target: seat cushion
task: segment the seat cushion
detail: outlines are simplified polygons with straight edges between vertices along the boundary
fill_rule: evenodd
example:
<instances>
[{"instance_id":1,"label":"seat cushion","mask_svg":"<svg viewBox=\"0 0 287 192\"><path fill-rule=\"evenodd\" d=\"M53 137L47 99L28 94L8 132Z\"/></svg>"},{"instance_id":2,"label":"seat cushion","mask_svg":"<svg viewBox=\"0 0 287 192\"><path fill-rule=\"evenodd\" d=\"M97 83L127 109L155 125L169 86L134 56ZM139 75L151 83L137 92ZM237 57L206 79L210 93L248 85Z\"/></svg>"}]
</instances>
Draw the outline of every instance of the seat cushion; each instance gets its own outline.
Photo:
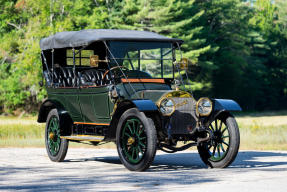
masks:
<instances>
[{"instance_id":1,"label":"seat cushion","mask_svg":"<svg viewBox=\"0 0 287 192\"><path fill-rule=\"evenodd\" d=\"M81 72L81 81L82 85L90 85L103 86L111 83L110 76L111 75L107 74L105 79L103 79L104 72L105 72L104 70L90 69L91 70L86 70Z\"/></svg>"}]
</instances>

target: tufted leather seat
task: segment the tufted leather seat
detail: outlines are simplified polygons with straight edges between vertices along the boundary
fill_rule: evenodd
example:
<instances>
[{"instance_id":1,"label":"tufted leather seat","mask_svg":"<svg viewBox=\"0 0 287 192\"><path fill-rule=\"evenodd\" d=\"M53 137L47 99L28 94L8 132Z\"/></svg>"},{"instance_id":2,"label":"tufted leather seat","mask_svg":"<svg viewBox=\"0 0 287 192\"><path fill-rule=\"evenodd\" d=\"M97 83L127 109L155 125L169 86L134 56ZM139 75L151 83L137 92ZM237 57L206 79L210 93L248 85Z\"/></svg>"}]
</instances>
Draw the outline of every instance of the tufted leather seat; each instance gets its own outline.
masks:
<instances>
[{"instance_id":1,"label":"tufted leather seat","mask_svg":"<svg viewBox=\"0 0 287 192\"><path fill-rule=\"evenodd\" d=\"M76 72L76 79L72 68L64 68L60 67L61 73L63 76L62 83L63 81L64 87L72 87L74 84L74 86L78 86L79 84L79 79L80 73L78 72Z\"/></svg>"},{"instance_id":2,"label":"tufted leather seat","mask_svg":"<svg viewBox=\"0 0 287 192\"><path fill-rule=\"evenodd\" d=\"M51 86L52 82L52 79L50 75L46 69L43 74L44 74L44 77L46 81L47 86Z\"/></svg>"},{"instance_id":3,"label":"tufted leather seat","mask_svg":"<svg viewBox=\"0 0 287 192\"><path fill-rule=\"evenodd\" d=\"M78 78L80 73L78 71L75 79L74 76L73 69L71 68L67 68L57 67L59 68L54 68L54 72L50 76L47 70L44 71L44 77L46 80L47 85L50 86L52 85L52 79L54 84L57 87L70 87L79 85L79 78ZM52 76L53 74L53 78Z\"/></svg>"},{"instance_id":4,"label":"tufted leather seat","mask_svg":"<svg viewBox=\"0 0 287 192\"><path fill-rule=\"evenodd\" d=\"M76 78L74 78L73 68L68 67L62 68L64 67L57 67L59 68L54 68L53 77L54 85L57 87L71 87L80 85L85 86L102 86L107 85L112 83L110 74L105 75L107 76L103 80L103 76L105 71L103 70L99 70L93 69L87 70L80 72L76 72ZM52 82L52 78L48 73L47 71L44 71L44 76L46 80L48 86L51 86Z\"/></svg>"},{"instance_id":5,"label":"tufted leather seat","mask_svg":"<svg viewBox=\"0 0 287 192\"><path fill-rule=\"evenodd\" d=\"M62 72L61 74L61 69L59 68L54 68L53 75L52 79L55 86L60 87L65 87L66 85L65 81L62 79L64 78Z\"/></svg>"},{"instance_id":6,"label":"tufted leather seat","mask_svg":"<svg viewBox=\"0 0 287 192\"><path fill-rule=\"evenodd\" d=\"M89 69L91 70L82 71L81 74L81 85L88 86L92 85L97 86L102 86L106 85L111 84L111 79L109 74L106 75L105 79L103 79L103 76L105 71L103 70Z\"/></svg>"}]
</instances>

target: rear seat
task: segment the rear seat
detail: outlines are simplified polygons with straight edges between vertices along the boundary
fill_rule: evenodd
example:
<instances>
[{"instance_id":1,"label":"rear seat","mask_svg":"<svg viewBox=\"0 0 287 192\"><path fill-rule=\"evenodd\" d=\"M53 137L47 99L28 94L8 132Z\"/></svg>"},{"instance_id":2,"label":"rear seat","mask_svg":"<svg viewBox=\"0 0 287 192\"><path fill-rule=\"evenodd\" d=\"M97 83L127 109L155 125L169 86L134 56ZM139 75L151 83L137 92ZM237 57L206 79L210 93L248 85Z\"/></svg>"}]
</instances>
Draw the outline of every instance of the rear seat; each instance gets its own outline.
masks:
<instances>
[{"instance_id":1,"label":"rear seat","mask_svg":"<svg viewBox=\"0 0 287 192\"><path fill-rule=\"evenodd\" d=\"M106 85L111 84L111 81L110 74L107 74L105 79L103 81L103 75L105 71L103 70L99 70L93 69L87 70L80 72L76 72L76 78L74 78L73 68L67 68L60 67L58 68L54 68L53 76L54 78L53 80L56 87L71 87L80 85L81 86L102 86ZM44 76L46 80L47 86L51 86L52 82L52 78L48 73L47 71L44 71Z\"/></svg>"},{"instance_id":2,"label":"rear seat","mask_svg":"<svg viewBox=\"0 0 287 192\"><path fill-rule=\"evenodd\" d=\"M76 72L75 76L73 70L72 68L64 68L60 67L60 71L59 74L61 75L59 75L61 79L60 78L60 83L62 83L63 87L67 87L78 86L79 84L79 77L80 73L78 72ZM76 79L75 77L76 74Z\"/></svg>"}]
</instances>

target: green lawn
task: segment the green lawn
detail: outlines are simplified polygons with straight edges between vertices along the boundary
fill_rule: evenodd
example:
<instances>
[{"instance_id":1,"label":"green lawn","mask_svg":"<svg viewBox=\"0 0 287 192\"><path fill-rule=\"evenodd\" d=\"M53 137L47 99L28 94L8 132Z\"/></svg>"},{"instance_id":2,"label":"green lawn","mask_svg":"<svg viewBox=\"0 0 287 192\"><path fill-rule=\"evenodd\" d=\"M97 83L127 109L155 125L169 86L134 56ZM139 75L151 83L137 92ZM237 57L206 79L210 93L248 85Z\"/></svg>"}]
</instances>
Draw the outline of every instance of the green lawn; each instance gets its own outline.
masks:
<instances>
[{"instance_id":1,"label":"green lawn","mask_svg":"<svg viewBox=\"0 0 287 192\"><path fill-rule=\"evenodd\" d=\"M241 144L240 148L247 150L287 150L287 112L283 111L277 112L252 113L239 115L236 116L240 129L241 140ZM6 117L0 116L0 147L45 147L44 142L44 124L38 124L36 121L36 117L26 117L20 119L16 117ZM89 145L84 145L76 143L71 143L71 147L94 147ZM114 144L106 144L98 147L106 148L110 148L114 147Z\"/></svg>"}]
</instances>

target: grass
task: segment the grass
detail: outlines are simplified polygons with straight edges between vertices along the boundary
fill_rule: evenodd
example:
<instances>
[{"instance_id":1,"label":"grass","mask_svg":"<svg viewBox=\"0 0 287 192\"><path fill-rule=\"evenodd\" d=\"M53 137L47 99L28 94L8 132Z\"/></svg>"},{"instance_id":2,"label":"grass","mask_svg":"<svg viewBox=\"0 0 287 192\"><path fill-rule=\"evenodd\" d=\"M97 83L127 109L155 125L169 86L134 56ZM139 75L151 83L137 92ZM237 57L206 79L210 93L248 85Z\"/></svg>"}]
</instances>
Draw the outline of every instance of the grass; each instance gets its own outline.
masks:
<instances>
[{"instance_id":1,"label":"grass","mask_svg":"<svg viewBox=\"0 0 287 192\"><path fill-rule=\"evenodd\" d=\"M241 149L246 149L251 150L249 149L264 150L287 150L287 112L265 112L263 113L257 113L247 114L243 116L239 116L236 118L240 128L241 144Z\"/></svg>"},{"instance_id":2,"label":"grass","mask_svg":"<svg viewBox=\"0 0 287 192\"><path fill-rule=\"evenodd\" d=\"M44 146L44 142L42 141L44 137L44 131L45 129L43 124L37 124L36 122L36 118L31 117L27 118L23 118L19 119L15 117L0 117L0 146L3 147L7 147L11 146L16 147L28 147L32 146L39 147Z\"/></svg>"},{"instance_id":3,"label":"grass","mask_svg":"<svg viewBox=\"0 0 287 192\"><path fill-rule=\"evenodd\" d=\"M236 115L237 122L240 128L241 142L240 148L246 150L287 150L287 111L281 111L279 112L248 113L240 114ZM16 117L6 117L0 116L0 147L45 147L44 138L45 124L38 124L36 121L36 117L25 117L20 119ZM94 147L90 145L84 145L77 143L71 142L70 146L75 147ZM112 143L102 145L97 147L101 148L113 148L116 146Z\"/></svg>"},{"instance_id":4,"label":"grass","mask_svg":"<svg viewBox=\"0 0 287 192\"><path fill-rule=\"evenodd\" d=\"M45 131L45 124L41 123L41 124L36 122L37 117L27 117L19 119L20 118L14 117L6 117L0 116L0 147L45 147L44 137ZM95 147L91 145L84 145L80 143L70 142L70 146L75 147ZM111 143L110 143L98 146L98 148L113 148L115 144Z\"/></svg>"}]
</instances>

